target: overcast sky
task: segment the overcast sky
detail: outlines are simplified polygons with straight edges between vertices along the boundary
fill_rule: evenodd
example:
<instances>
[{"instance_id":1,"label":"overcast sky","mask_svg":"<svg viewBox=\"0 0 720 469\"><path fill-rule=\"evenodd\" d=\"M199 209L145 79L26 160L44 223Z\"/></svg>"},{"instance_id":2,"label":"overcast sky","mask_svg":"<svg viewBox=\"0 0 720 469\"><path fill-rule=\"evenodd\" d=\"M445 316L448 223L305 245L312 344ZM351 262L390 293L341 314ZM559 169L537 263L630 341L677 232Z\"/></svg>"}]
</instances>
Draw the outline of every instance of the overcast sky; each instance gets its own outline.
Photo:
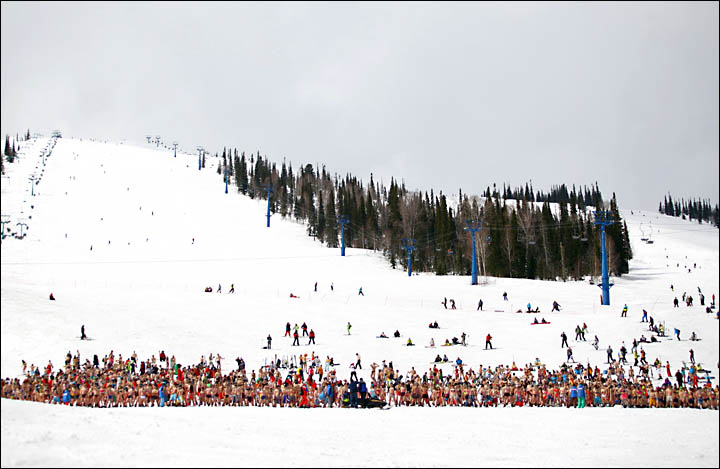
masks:
<instances>
[{"instance_id":1,"label":"overcast sky","mask_svg":"<svg viewBox=\"0 0 720 469\"><path fill-rule=\"evenodd\" d=\"M718 202L719 56L718 3L399 3L254 4L250 3L37 3L1 2L1 121L5 132L62 130L65 135L142 141L148 132L191 149L201 144L213 152L227 146L267 155L274 162L319 163L340 174L349 172L367 182L371 173L388 184L390 176L403 178L408 189L477 194L493 183L519 185L532 180L535 189L547 190L553 184L598 184L607 198L615 191L621 208L655 208L669 190L674 197L702 197Z\"/></svg>"}]
</instances>

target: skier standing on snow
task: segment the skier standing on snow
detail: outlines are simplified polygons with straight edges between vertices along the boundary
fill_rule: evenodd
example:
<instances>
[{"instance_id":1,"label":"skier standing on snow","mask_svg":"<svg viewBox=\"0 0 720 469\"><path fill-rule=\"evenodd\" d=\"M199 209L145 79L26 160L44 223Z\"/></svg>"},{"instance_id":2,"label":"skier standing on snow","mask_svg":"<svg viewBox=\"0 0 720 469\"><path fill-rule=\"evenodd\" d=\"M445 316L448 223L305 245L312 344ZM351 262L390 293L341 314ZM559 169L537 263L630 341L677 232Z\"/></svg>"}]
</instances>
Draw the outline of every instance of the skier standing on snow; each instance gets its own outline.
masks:
<instances>
[{"instance_id":1,"label":"skier standing on snow","mask_svg":"<svg viewBox=\"0 0 720 469\"><path fill-rule=\"evenodd\" d=\"M271 345L272 339L270 333L267 337L267 349L271 349Z\"/></svg>"},{"instance_id":2,"label":"skier standing on snow","mask_svg":"<svg viewBox=\"0 0 720 469\"><path fill-rule=\"evenodd\" d=\"M478 305L477 310L481 310L482 312L483 305L483 301L481 298L478 303Z\"/></svg>"},{"instance_id":3,"label":"skier standing on snow","mask_svg":"<svg viewBox=\"0 0 720 469\"><path fill-rule=\"evenodd\" d=\"M491 342L492 338L492 336L488 333L486 337L486 342L485 347L486 351L489 345L490 349L493 349Z\"/></svg>"},{"instance_id":4,"label":"skier standing on snow","mask_svg":"<svg viewBox=\"0 0 720 469\"><path fill-rule=\"evenodd\" d=\"M87 337L85 333L85 328L83 324L81 327L81 340L83 340L87 339Z\"/></svg>"},{"instance_id":5,"label":"skier standing on snow","mask_svg":"<svg viewBox=\"0 0 720 469\"><path fill-rule=\"evenodd\" d=\"M627 304L625 304L622 311L621 316L622 317L627 317L628 308Z\"/></svg>"},{"instance_id":6,"label":"skier standing on snow","mask_svg":"<svg viewBox=\"0 0 720 469\"><path fill-rule=\"evenodd\" d=\"M561 334L562 341L561 344L561 348L563 348L566 346L570 347L569 346L567 341L567 337L563 330L563 332Z\"/></svg>"},{"instance_id":7,"label":"skier standing on snow","mask_svg":"<svg viewBox=\"0 0 720 469\"><path fill-rule=\"evenodd\" d=\"M677 297L675 297L673 301L674 308L678 308L679 306L679 301Z\"/></svg>"},{"instance_id":8,"label":"skier standing on snow","mask_svg":"<svg viewBox=\"0 0 720 469\"><path fill-rule=\"evenodd\" d=\"M299 335L297 329L294 333L293 338L294 336L294 342L293 340L292 346L296 346L295 345L299 346Z\"/></svg>"},{"instance_id":9,"label":"skier standing on snow","mask_svg":"<svg viewBox=\"0 0 720 469\"><path fill-rule=\"evenodd\" d=\"M315 334L313 330L311 328L309 335L309 339L308 346L311 343L315 344Z\"/></svg>"},{"instance_id":10,"label":"skier standing on snow","mask_svg":"<svg viewBox=\"0 0 720 469\"><path fill-rule=\"evenodd\" d=\"M347 329L347 335L351 335L350 333L351 327L352 327L350 322L348 322L346 327Z\"/></svg>"},{"instance_id":11,"label":"skier standing on snow","mask_svg":"<svg viewBox=\"0 0 720 469\"><path fill-rule=\"evenodd\" d=\"M308 335L308 327L304 321L301 327L302 329L302 336L304 336Z\"/></svg>"},{"instance_id":12,"label":"skier standing on snow","mask_svg":"<svg viewBox=\"0 0 720 469\"><path fill-rule=\"evenodd\" d=\"M364 296L364 294L361 286L359 289L358 295L360 295Z\"/></svg>"}]
</instances>

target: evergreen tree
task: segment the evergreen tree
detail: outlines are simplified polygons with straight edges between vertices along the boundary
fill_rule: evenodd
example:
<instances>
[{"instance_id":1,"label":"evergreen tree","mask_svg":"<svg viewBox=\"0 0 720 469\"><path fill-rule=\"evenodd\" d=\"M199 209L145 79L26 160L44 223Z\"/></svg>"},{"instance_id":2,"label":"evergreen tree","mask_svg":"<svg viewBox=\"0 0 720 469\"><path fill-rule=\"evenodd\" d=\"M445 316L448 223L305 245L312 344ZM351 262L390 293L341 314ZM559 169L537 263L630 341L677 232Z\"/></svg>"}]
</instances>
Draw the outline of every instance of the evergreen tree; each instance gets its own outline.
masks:
<instances>
[{"instance_id":1,"label":"evergreen tree","mask_svg":"<svg viewBox=\"0 0 720 469\"><path fill-rule=\"evenodd\" d=\"M338 247L338 229L337 216L335 208L335 198L332 186L329 191L328 200L325 212L326 222L325 237L328 247L334 248Z\"/></svg>"}]
</instances>

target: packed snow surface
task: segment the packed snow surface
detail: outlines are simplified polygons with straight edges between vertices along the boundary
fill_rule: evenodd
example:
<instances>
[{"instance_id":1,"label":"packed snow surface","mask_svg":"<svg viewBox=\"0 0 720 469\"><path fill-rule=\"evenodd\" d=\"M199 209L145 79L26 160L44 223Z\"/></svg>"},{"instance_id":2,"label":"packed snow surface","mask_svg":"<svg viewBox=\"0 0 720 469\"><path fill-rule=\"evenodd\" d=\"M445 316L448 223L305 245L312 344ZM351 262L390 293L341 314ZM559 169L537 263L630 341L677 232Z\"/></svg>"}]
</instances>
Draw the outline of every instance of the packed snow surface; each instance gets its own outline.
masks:
<instances>
[{"instance_id":1,"label":"packed snow surface","mask_svg":"<svg viewBox=\"0 0 720 469\"><path fill-rule=\"evenodd\" d=\"M641 318L643 308L657 321L681 330L681 339L645 345L649 361L668 361L675 372L694 348L696 360L717 375L719 356L718 322L699 305L699 287L709 303L719 284L718 229L652 212L623 210L634 253L629 274L612 280L611 306L600 306L600 288L589 283L490 278L474 287L467 276L412 275L390 267L378 252L347 248L345 257L307 236L304 225L274 215L266 228L266 202L241 196L232 185L226 195L215 157L199 172L197 156L153 147L60 138L43 166L40 152L52 139L39 138L25 142L20 162L11 164L2 180L2 213L12 231L19 231L18 220L25 220L25 239L7 238L2 243L0 370L3 378L21 376L21 359L38 366L61 365L68 350L87 358L111 352L145 358L162 350L182 364L198 363L200 355L221 354L228 369L240 355L252 371L273 358L312 352L340 363L338 378L347 378L357 352L365 364L357 375L369 380L369 363L387 360L403 372L413 367L422 375L438 352L471 367L529 363L537 358L555 370L566 358L559 334L566 332L578 361L603 367L608 344L615 350L648 332ZM2 466L180 465L251 466L565 466L718 466L718 411L686 409L558 408L395 408L389 410L233 408L92 409L2 400ZM317 346L291 347L292 338L282 337L286 322L306 324L316 332ZM431 338L437 343L468 333L469 347L425 348ZM551 325L531 326L533 315L513 311L536 305ZM686 292L694 296L695 306L673 308L672 299ZM588 323L588 342L573 342L575 325ZM32 197L28 176L33 173L43 176ZM440 301L453 298L458 310L445 310ZM484 350L484 337L491 333L495 350ZM391 336L397 328L403 338L377 339L381 331ZM268 333L273 335L273 350L263 350ZM79 341L81 324L93 341ZM562 305L562 312L549 313L554 299ZM601 342L598 352L589 344L596 334ZM630 308L627 319L619 316L624 303ZM694 330L703 341L687 341ZM433 320L441 325L438 331L426 327ZM419 346L404 347L408 337ZM485 311L475 310L482 297ZM649 233L654 244L641 242Z\"/></svg>"}]
</instances>

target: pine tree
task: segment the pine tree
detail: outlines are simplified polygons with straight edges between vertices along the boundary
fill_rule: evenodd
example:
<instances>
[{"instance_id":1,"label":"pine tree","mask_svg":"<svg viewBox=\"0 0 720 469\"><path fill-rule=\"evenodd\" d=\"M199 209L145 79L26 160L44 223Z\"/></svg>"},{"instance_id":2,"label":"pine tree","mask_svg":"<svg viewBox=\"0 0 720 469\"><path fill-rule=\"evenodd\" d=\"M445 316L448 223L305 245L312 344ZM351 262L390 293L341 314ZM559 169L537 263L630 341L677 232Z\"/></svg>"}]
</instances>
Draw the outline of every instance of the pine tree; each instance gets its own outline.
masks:
<instances>
[{"instance_id":1,"label":"pine tree","mask_svg":"<svg viewBox=\"0 0 720 469\"><path fill-rule=\"evenodd\" d=\"M322 191L319 191L318 194L319 206L317 216L317 224L316 235L321 243L325 238L325 230L326 220L324 207L323 200Z\"/></svg>"},{"instance_id":2,"label":"pine tree","mask_svg":"<svg viewBox=\"0 0 720 469\"><path fill-rule=\"evenodd\" d=\"M329 191L328 200L326 207L325 214L326 220L325 237L328 247L334 248L338 247L338 227L336 210L335 209L334 192L331 186Z\"/></svg>"}]
</instances>

